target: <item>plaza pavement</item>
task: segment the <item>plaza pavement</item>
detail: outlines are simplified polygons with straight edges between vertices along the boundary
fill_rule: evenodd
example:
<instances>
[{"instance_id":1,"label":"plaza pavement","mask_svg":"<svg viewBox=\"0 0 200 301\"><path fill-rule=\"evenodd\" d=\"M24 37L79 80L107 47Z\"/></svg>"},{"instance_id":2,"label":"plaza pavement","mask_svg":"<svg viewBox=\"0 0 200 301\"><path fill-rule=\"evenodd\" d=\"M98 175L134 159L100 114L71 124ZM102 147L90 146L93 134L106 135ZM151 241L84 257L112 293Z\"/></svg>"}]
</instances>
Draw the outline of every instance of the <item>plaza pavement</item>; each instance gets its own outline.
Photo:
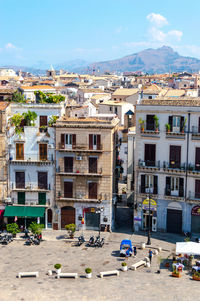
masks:
<instances>
[{"instance_id":1,"label":"plaza pavement","mask_svg":"<svg viewBox=\"0 0 200 301\"><path fill-rule=\"evenodd\" d=\"M131 300L156 300L181 301L200 300L199 286L200 282L191 280L191 276L184 272L182 278L172 278L168 269L162 267L160 275L156 273L160 264L160 257L167 258L174 249L176 241L183 241L184 237L166 234L154 234L152 240L152 247L162 247L163 251L158 256L154 257L150 268L141 268L136 271L129 270L126 272L120 272L119 276L107 277L102 279L98 277L99 272L114 269L120 269L122 260L126 260L128 266L148 255L148 249L138 251L137 257L125 259L119 257L119 247L121 240L126 238L132 240L134 244L139 244L148 240L143 233L130 235L132 233L102 233L101 236L106 238L106 242L103 248L90 248L83 245L80 247L74 246L74 242L64 238L66 233L65 231L52 231L48 230L43 232L44 241L38 246L25 246L23 240L19 238L7 246L0 245L0 301L22 301L77 300L81 301L94 300L117 300L122 301ZM55 263L62 263L62 272L78 272L80 278L76 279L55 279L55 275L51 276L46 276L47 270L52 270ZM20 279L16 278L17 273L21 271L39 271L39 278L24 278ZM86 267L91 267L93 271L93 279L86 279L84 271ZM84 235L88 239L91 234L97 235L99 232L89 231L84 231ZM77 232L76 237L82 233Z\"/></svg>"}]
</instances>

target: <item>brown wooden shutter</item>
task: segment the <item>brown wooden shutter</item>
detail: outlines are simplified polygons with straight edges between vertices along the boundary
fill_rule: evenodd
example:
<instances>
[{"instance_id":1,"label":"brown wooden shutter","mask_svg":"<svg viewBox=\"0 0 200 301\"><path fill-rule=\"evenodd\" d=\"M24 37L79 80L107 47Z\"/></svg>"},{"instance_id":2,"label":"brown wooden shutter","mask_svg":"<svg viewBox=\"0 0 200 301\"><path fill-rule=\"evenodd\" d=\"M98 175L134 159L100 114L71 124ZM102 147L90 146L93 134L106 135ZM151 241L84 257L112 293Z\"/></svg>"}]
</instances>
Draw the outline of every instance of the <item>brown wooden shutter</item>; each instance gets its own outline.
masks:
<instances>
[{"instance_id":1,"label":"brown wooden shutter","mask_svg":"<svg viewBox=\"0 0 200 301\"><path fill-rule=\"evenodd\" d=\"M141 193L145 193L145 175L141 175Z\"/></svg>"},{"instance_id":2,"label":"brown wooden shutter","mask_svg":"<svg viewBox=\"0 0 200 301\"><path fill-rule=\"evenodd\" d=\"M200 132L200 116L199 118L198 131L199 134Z\"/></svg>"},{"instance_id":3,"label":"brown wooden shutter","mask_svg":"<svg viewBox=\"0 0 200 301\"><path fill-rule=\"evenodd\" d=\"M181 116L180 123L180 131L183 131L184 129L184 116Z\"/></svg>"},{"instance_id":4,"label":"brown wooden shutter","mask_svg":"<svg viewBox=\"0 0 200 301\"><path fill-rule=\"evenodd\" d=\"M65 134L61 134L61 149L64 149L65 147Z\"/></svg>"},{"instance_id":5,"label":"brown wooden shutter","mask_svg":"<svg viewBox=\"0 0 200 301\"><path fill-rule=\"evenodd\" d=\"M93 148L93 134L89 134L89 149L92 150Z\"/></svg>"},{"instance_id":6,"label":"brown wooden shutter","mask_svg":"<svg viewBox=\"0 0 200 301\"><path fill-rule=\"evenodd\" d=\"M173 168L180 168L181 164L181 146L177 146L171 145L170 148L170 167Z\"/></svg>"},{"instance_id":7,"label":"brown wooden shutter","mask_svg":"<svg viewBox=\"0 0 200 301\"><path fill-rule=\"evenodd\" d=\"M171 177L166 177L166 194L167 196L171 195Z\"/></svg>"},{"instance_id":8,"label":"brown wooden shutter","mask_svg":"<svg viewBox=\"0 0 200 301\"><path fill-rule=\"evenodd\" d=\"M73 196L73 182L64 182L64 197L67 198L72 198Z\"/></svg>"},{"instance_id":9,"label":"brown wooden shutter","mask_svg":"<svg viewBox=\"0 0 200 301\"><path fill-rule=\"evenodd\" d=\"M47 172L38 172L38 188L41 189L46 189L48 188L47 185L48 187L47 182Z\"/></svg>"},{"instance_id":10,"label":"brown wooden shutter","mask_svg":"<svg viewBox=\"0 0 200 301\"><path fill-rule=\"evenodd\" d=\"M97 158L90 157L89 160L89 173L97 173Z\"/></svg>"},{"instance_id":11,"label":"brown wooden shutter","mask_svg":"<svg viewBox=\"0 0 200 301\"><path fill-rule=\"evenodd\" d=\"M184 195L184 178L179 178L179 197L183 197Z\"/></svg>"},{"instance_id":12,"label":"brown wooden shutter","mask_svg":"<svg viewBox=\"0 0 200 301\"><path fill-rule=\"evenodd\" d=\"M76 134L73 134L72 137L72 147L73 149L76 148Z\"/></svg>"},{"instance_id":13,"label":"brown wooden shutter","mask_svg":"<svg viewBox=\"0 0 200 301\"><path fill-rule=\"evenodd\" d=\"M153 194L157 194L158 192L158 176L154 176L154 189Z\"/></svg>"},{"instance_id":14,"label":"brown wooden shutter","mask_svg":"<svg viewBox=\"0 0 200 301\"><path fill-rule=\"evenodd\" d=\"M24 160L24 144L20 143L21 144L17 143L16 146L16 160Z\"/></svg>"},{"instance_id":15,"label":"brown wooden shutter","mask_svg":"<svg viewBox=\"0 0 200 301\"><path fill-rule=\"evenodd\" d=\"M200 170L200 148L196 148L195 164L195 168L196 170Z\"/></svg>"},{"instance_id":16,"label":"brown wooden shutter","mask_svg":"<svg viewBox=\"0 0 200 301\"><path fill-rule=\"evenodd\" d=\"M16 175L16 188L25 188L25 172L16 172L15 177Z\"/></svg>"},{"instance_id":17,"label":"brown wooden shutter","mask_svg":"<svg viewBox=\"0 0 200 301\"><path fill-rule=\"evenodd\" d=\"M73 157L64 157L64 172L73 172Z\"/></svg>"},{"instance_id":18,"label":"brown wooden shutter","mask_svg":"<svg viewBox=\"0 0 200 301\"><path fill-rule=\"evenodd\" d=\"M40 116L40 127L43 126L47 126L47 116Z\"/></svg>"},{"instance_id":19,"label":"brown wooden shutter","mask_svg":"<svg viewBox=\"0 0 200 301\"><path fill-rule=\"evenodd\" d=\"M39 146L39 150L40 160L47 160L47 144L40 144Z\"/></svg>"},{"instance_id":20,"label":"brown wooden shutter","mask_svg":"<svg viewBox=\"0 0 200 301\"><path fill-rule=\"evenodd\" d=\"M172 116L169 116L169 122L168 122L170 126L170 132L172 132L173 118Z\"/></svg>"},{"instance_id":21,"label":"brown wooden shutter","mask_svg":"<svg viewBox=\"0 0 200 301\"><path fill-rule=\"evenodd\" d=\"M93 182L91 183L89 183L89 199L97 199L97 183Z\"/></svg>"},{"instance_id":22,"label":"brown wooden shutter","mask_svg":"<svg viewBox=\"0 0 200 301\"><path fill-rule=\"evenodd\" d=\"M101 148L101 135L97 135L97 149L100 150Z\"/></svg>"}]
</instances>

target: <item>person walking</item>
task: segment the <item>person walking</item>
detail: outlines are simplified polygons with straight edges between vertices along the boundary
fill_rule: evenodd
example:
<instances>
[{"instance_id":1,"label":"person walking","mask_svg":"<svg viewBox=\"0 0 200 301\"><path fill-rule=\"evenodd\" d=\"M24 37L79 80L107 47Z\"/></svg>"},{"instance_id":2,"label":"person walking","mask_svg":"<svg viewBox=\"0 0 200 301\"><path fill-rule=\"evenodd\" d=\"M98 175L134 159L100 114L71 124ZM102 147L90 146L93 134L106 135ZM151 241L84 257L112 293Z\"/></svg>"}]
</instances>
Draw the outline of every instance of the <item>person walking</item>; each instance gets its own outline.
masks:
<instances>
[{"instance_id":1,"label":"person walking","mask_svg":"<svg viewBox=\"0 0 200 301\"><path fill-rule=\"evenodd\" d=\"M149 251L149 256L150 264L151 264L153 253L151 249Z\"/></svg>"},{"instance_id":2,"label":"person walking","mask_svg":"<svg viewBox=\"0 0 200 301\"><path fill-rule=\"evenodd\" d=\"M134 247L134 256L138 255L137 254L137 250L135 245Z\"/></svg>"}]
</instances>

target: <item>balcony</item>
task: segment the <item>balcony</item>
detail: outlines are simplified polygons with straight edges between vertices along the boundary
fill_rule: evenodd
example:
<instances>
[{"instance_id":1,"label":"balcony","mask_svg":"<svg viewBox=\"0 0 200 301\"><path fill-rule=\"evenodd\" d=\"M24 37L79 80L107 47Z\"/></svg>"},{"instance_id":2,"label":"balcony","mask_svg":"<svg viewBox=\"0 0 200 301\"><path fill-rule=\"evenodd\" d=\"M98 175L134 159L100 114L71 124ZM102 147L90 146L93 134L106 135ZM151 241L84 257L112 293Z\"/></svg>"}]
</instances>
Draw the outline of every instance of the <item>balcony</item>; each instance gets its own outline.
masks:
<instances>
[{"instance_id":1,"label":"balcony","mask_svg":"<svg viewBox=\"0 0 200 301\"><path fill-rule=\"evenodd\" d=\"M12 198L11 203L13 205L21 206L19 205L26 206L31 206L44 207L48 207L50 204L50 199L47 199L45 204L39 204L39 200L37 199L33 199L25 200L25 204L20 204L18 203L18 199L16 198Z\"/></svg>"},{"instance_id":2,"label":"balcony","mask_svg":"<svg viewBox=\"0 0 200 301\"><path fill-rule=\"evenodd\" d=\"M164 161L163 164L163 169L166 171L177 173L178 171L178 173L182 172L180 173L185 173L186 171L186 163L182 164L179 164L173 161L169 162L171 163Z\"/></svg>"},{"instance_id":3,"label":"balcony","mask_svg":"<svg viewBox=\"0 0 200 301\"><path fill-rule=\"evenodd\" d=\"M200 129L198 127L194 126L192 126L192 140L200 140L200 130L199 132Z\"/></svg>"},{"instance_id":4,"label":"balcony","mask_svg":"<svg viewBox=\"0 0 200 301\"><path fill-rule=\"evenodd\" d=\"M15 165L22 165L27 164L32 165L36 164L45 165L49 165L53 163L54 163L54 158L53 154L49 154L46 156L42 156L38 154L32 153L34 154L27 154L27 153L23 155L25 156L17 157L15 153L14 157L11 153L9 160L10 164Z\"/></svg>"},{"instance_id":5,"label":"balcony","mask_svg":"<svg viewBox=\"0 0 200 301\"><path fill-rule=\"evenodd\" d=\"M180 199L184 198L184 190L182 189L177 190L173 190L167 187L166 189L165 187L165 197L168 198L173 199L182 198Z\"/></svg>"},{"instance_id":6,"label":"balcony","mask_svg":"<svg viewBox=\"0 0 200 301\"><path fill-rule=\"evenodd\" d=\"M76 202L87 202L91 203L93 202L98 203L96 202L100 203L102 201L103 197L103 195L101 194L97 195L97 198L95 199L90 199L86 194L82 193L76 193L71 197L66 197L63 195L59 193L58 193L56 198L58 202L59 201L64 202L70 201L69 202L71 201Z\"/></svg>"},{"instance_id":7,"label":"balcony","mask_svg":"<svg viewBox=\"0 0 200 301\"><path fill-rule=\"evenodd\" d=\"M188 173L197 174L197 175L200 174L200 164L194 164L196 165L189 164L187 169L188 171Z\"/></svg>"},{"instance_id":8,"label":"balcony","mask_svg":"<svg viewBox=\"0 0 200 301\"><path fill-rule=\"evenodd\" d=\"M89 145L85 144L76 144L76 145L72 147L72 145L64 145L61 143L58 144L58 148L57 150L61 152L79 152L77 153L84 152L101 153L103 152L103 145L101 144L99 149L96 149L95 145L93 148L94 149L89 149Z\"/></svg>"},{"instance_id":9,"label":"balcony","mask_svg":"<svg viewBox=\"0 0 200 301\"><path fill-rule=\"evenodd\" d=\"M180 129L176 131L166 131L166 138L179 139L185 139L185 137L186 129L185 129L181 131Z\"/></svg>"},{"instance_id":10,"label":"balcony","mask_svg":"<svg viewBox=\"0 0 200 301\"><path fill-rule=\"evenodd\" d=\"M43 186L38 186L37 182L36 184L30 183L23 185L22 184L20 188L17 184L16 186L16 183L12 183L11 188L12 191L29 192L49 192L51 189L51 185L49 184L45 185L42 187Z\"/></svg>"},{"instance_id":11,"label":"balcony","mask_svg":"<svg viewBox=\"0 0 200 301\"><path fill-rule=\"evenodd\" d=\"M160 131L159 127L157 130L155 127L149 126L147 123L145 127L140 129L141 136L144 137L150 137L159 138ZM152 128L154 129L151 129Z\"/></svg>"},{"instance_id":12,"label":"balcony","mask_svg":"<svg viewBox=\"0 0 200 301\"><path fill-rule=\"evenodd\" d=\"M150 189L145 186L140 186L140 190L139 190L141 194L148 194L148 196L150 192L150 195L155 195L155 197L158 193L158 187L152 187L150 191L148 190Z\"/></svg>"},{"instance_id":13,"label":"balcony","mask_svg":"<svg viewBox=\"0 0 200 301\"><path fill-rule=\"evenodd\" d=\"M80 176L97 177L101 177L103 176L102 169L103 168L99 168L98 171L99 172L90 172L85 170L84 172L82 169L78 168L73 168L70 172L70 168L68 171L64 170L58 166L56 169L56 173L61 176Z\"/></svg>"},{"instance_id":14,"label":"balcony","mask_svg":"<svg viewBox=\"0 0 200 301\"><path fill-rule=\"evenodd\" d=\"M140 159L139 158L138 165L139 169L158 169L159 171L160 167L160 161L149 161L151 160L144 161Z\"/></svg>"}]
</instances>

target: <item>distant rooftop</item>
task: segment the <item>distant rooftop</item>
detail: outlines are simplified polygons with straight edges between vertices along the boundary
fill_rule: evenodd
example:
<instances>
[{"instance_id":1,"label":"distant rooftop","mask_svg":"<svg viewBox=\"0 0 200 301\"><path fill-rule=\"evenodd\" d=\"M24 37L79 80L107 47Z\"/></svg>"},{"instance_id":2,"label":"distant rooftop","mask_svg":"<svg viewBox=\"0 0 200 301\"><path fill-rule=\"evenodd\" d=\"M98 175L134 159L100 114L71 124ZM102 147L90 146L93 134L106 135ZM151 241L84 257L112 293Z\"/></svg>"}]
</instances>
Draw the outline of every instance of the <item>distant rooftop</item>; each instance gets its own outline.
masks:
<instances>
[{"instance_id":1,"label":"distant rooftop","mask_svg":"<svg viewBox=\"0 0 200 301\"><path fill-rule=\"evenodd\" d=\"M138 93L139 90L138 89L134 89L120 88L122 89L118 89L111 95L116 96L130 96L135 94Z\"/></svg>"},{"instance_id":2,"label":"distant rooftop","mask_svg":"<svg viewBox=\"0 0 200 301\"><path fill-rule=\"evenodd\" d=\"M101 127L106 128L112 128L116 126L119 122L119 121L118 117L108 116L88 117L73 117L61 116L57 121L55 125L57 127L74 127L97 128Z\"/></svg>"},{"instance_id":3,"label":"distant rooftop","mask_svg":"<svg viewBox=\"0 0 200 301\"><path fill-rule=\"evenodd\" d=\"M200 97L196 98L192 97L160 97L162 98L150 99L146 99L142 100L141 105L164 106L194 106L199 107L200 105Z\"/></svg>"}]
</instances>

